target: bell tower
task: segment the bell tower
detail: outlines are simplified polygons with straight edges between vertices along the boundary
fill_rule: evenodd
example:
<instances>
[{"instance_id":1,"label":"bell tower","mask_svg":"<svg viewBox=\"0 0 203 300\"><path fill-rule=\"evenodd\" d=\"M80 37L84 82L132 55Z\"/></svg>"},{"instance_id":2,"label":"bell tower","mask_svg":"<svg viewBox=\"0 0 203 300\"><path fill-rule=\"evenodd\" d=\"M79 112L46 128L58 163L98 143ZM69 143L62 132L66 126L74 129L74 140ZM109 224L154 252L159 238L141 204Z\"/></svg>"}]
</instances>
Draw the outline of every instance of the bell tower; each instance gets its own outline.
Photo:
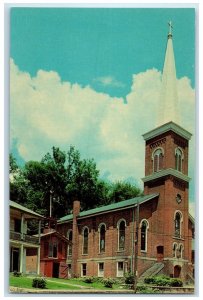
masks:
<instances>
[{"instance_id":1,"label":"bell tower","mask_svg":"<svg viewBox=\"0 0 203 300\"><path fill-rule=\"evenodd\" d=\"M162 78L162 87L160 101L161 117L159 121L159 126L143 135L145 142L145 177L142 179L144 183L144 192L146 196L153 193L159 193L159 198L156 209L153 214L152 225L151 231L154 235L152 237L154 246L152 256L164 262L168 274L176 276L179 271L178 277L185 276L187 266L186 262L189 258L188 237L188 192L190 179L188 176L188 151L189 141L192 135L186 130L177 124L179 121L177 105L178 101L176 83L176 74L172 40L172 26L170 21L165 59Z\"/></svg>"}]
</instances>

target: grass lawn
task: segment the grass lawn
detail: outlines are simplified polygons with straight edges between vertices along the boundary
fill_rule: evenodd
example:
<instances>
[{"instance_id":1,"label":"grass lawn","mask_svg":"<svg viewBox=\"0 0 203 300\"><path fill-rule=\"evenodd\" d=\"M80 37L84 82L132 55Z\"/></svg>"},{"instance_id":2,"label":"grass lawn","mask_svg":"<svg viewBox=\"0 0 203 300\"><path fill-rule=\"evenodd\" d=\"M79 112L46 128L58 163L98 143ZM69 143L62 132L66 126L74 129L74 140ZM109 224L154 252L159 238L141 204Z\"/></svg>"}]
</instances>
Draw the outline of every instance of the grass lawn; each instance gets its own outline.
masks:
<instances>
[{"instance_id":1,"label":"grass lawn","mask_svg":"<svg viewBox=\"0 0 203 300\"><path fill-rule=\"evenodd\" d=\"M32 285L32 280L33 278L23 276L19 277L17 277L10 275L10 286L22 288L33 289L35 290L37 288L33 288ZM78 290L81 288L79 287L78 287L70 285L65 285L64 283L56 282L49 282L47 279L47 285L46 289L53 290L57 289L60 290L60 289L67 290Z\"/></svg>"},{"instance_id":2,"label":"grass lawn","mask_svg":"<svg viewBox=\"0 0 203 300\"><path fill-rule=\"evenodd\" d=\"M102 282L85 283L81 278L71 279L48 278L47 279L46 277L47 285L46 289L55 290L78 290L82 289L83 286L85 290L86 289L89 289L87 288L98 290L110 290L121 289L120 285L118 284L114 284L112 288L105 288ZM37 289L32 287L32 279L35 278L25 276L17 277L10 275L10 286L22 288L32 289L34 290Z\"/></svg>"}]
</instances>

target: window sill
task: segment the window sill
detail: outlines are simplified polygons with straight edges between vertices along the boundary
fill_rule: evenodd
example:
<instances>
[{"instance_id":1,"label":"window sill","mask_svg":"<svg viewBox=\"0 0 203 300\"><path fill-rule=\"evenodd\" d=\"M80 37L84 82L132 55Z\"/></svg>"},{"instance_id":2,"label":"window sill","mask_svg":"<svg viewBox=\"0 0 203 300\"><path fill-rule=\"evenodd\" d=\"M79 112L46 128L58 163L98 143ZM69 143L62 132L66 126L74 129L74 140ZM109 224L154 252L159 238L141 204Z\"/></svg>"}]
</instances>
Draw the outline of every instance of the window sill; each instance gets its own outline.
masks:
<instances>
[{"instance_id":1,"label":"window sill","mask_svg":"<svg viewBox=\"0 0 203 300\"><path fill-rule=\"evenodd\" d=\"M120 253L126 252L125 251L125 249L121 250L118 250L115 252Z\"/></svg>"},{"instance_id":2,"label":"window sill","mask_svg":"<svg viewBox=\"0 0 203 300\"><path fill-rule=\"evenodd\" d=\"M87 254L82 254L82 256L88 256L88 252Z\"/></svg>"},{"instance_id":3,"label":"window sill","mask_svg":"<svg viewBox=\"0 0 203 300\"><path fill-rule=\"evenodd\" d=\"M184 238L180 237L173 236L173 239L181 240L184 241Z\"/></svg>"},{"instance_id":4,"label":"window sill","mask_svg":"<svg viewBox=\"0 0 203 300\"><path fill-rule=\"evenodd\" d=\"M146 254L147 252L147 250L142 250L139 252Z\"/></svg>"}]
</instances>

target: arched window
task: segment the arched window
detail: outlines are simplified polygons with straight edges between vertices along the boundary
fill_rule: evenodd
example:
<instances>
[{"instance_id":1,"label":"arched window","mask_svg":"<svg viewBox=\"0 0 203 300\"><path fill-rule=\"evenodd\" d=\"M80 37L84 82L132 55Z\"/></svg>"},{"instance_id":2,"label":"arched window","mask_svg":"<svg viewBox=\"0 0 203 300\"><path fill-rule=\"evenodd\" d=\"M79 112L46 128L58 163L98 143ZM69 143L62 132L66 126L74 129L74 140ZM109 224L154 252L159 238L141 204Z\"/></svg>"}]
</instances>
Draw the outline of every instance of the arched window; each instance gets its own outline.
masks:
<instances>
[{"instance_id":1,"label":"arched window","mask_svg":"<svg viewBox=\"0 0 203 300\"><path fill-rule=\"evenodd\" d=\"M99 225L99 250L100 254L101 252L105 252L105 239L106 229L106 225L103 223Z\"/></svg>"},{"instance_id":2,"label":"arched window","mask_svg":"<svg viewBox=\"0 0 203 300\"><path fill-rule=\"evenodd\" d=\"M159 148L155 150L152 155L153 165L153 171L156 172L157 172L163 169L163 160L164 152L162 148Z\"/></svg>"},{"instance_id":3,"label":"arched window","mask_svg":"<svg viewBox=\"0 0 203 300\"><path fill-rule=\"evenodd\" d=\"M183 251L184 249L183 244L180 244L179 247L179 256L182 260L183 256Z\"/></svg>"},{"instance_id":4,"label":"arched window","mask_svg":"<svg viewBox=\"0 0 203 300\"><path fill-rule=\"evenodd\" d=\"M173 257L176 258L177 256L177 252L176 254L177 250L177 246L178 247L177 243L173 243Z\"/></svg>"},{"instance_id":5,"label":"arched window","mask_svg":"<svg viewBox=\"0 0 203 300\"><path fill-rule=\"evenodd\" d=\"M184 157L183 156L183 152L180 148L176 148L175 151L175 169L180 172L182 172L182 162Z\"/></svg>"},{"instance_id":6,"label":"arched window","mask_svg":"<svg viewBox=\"0 0 203 300\"><path fill-rule=\"evenodd\" d=\"M88 227L85 227L83 230L83 254L88 254L88 236L89 232Z\"/></svg>"},{"instance_id":7,"label":"arched window","mask_svg":"<svg viewBox=\"0 0 203 300\"><path fill-rule=\"evenodd\" d=\"M180 238L181 236L181 229L182 215L180 211L176 211L178 212L175 212L174 223L175 221L175 237Z\"/></svg>"},{"instance_id":8,"label":"arched window","mask_svg":"<svg viewBox=\"0 0 203 300\"><path fill-rule=\"evenodd\" d=\"M146 253L147 249L147 231L149 227L149 224L147 220L142 220L141 223L141 251L145 251Z\"/></svg>"},{"instance_id":9,"label":"arched window","mask_svg":"<svg viewBox=\"0 0 203 300\"><path fill-rule=\"evenodd\" d=\"M124 219L120 219L122 220L119 220L117 224L118 232L118 250L121 251L125 249L125 233L126 221Z\"/></svg>"},{"instance_id":10,"label":"arched window","mask_svg":"<svg viewBox=\"0 0 203 300\"><path fill-rule=\"evenodd\" d=\"M68 251L67 251L69 256L73 255L72 254L72 241L73 235L72 234L72 230L69 230L67 233L67 237L70 242L68 245Z\"/></svg>"}]
</instances>

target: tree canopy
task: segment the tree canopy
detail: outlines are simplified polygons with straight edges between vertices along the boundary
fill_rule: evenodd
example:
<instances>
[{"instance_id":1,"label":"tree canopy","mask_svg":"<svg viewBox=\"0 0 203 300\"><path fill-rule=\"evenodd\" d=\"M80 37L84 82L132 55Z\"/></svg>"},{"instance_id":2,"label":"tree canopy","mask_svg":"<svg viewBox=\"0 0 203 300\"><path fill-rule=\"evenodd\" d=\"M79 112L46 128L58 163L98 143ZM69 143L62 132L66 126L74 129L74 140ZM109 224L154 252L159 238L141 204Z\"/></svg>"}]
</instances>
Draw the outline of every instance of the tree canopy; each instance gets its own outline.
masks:
<instances>
[{"instance_id":1,"label":"tree canopy","mask_svg":"<svg viewBox=\"0 0 203 300\"><path fill-rule=\"evenodd\" d=\"M10 173L13 174L10 184L10 194L11 200L15 201L33 210L46 216L52 215L56 218L62 217L72 211L72 203L75 198L81 201L81 209L85 210L112 203L129 199L141 194L141 190L137 187L127 182L118 182L114 183L101 180L99 176L99 171L93 159L82 159L79 151L70 145L69 151L65 152L56 147L52 147L52 154L48 153L39 161L29 161L25 163L24 167L19 168L14 157L10 154ZM53 205L50 210L50 203Z\"/></svg>"}]
</instances>

